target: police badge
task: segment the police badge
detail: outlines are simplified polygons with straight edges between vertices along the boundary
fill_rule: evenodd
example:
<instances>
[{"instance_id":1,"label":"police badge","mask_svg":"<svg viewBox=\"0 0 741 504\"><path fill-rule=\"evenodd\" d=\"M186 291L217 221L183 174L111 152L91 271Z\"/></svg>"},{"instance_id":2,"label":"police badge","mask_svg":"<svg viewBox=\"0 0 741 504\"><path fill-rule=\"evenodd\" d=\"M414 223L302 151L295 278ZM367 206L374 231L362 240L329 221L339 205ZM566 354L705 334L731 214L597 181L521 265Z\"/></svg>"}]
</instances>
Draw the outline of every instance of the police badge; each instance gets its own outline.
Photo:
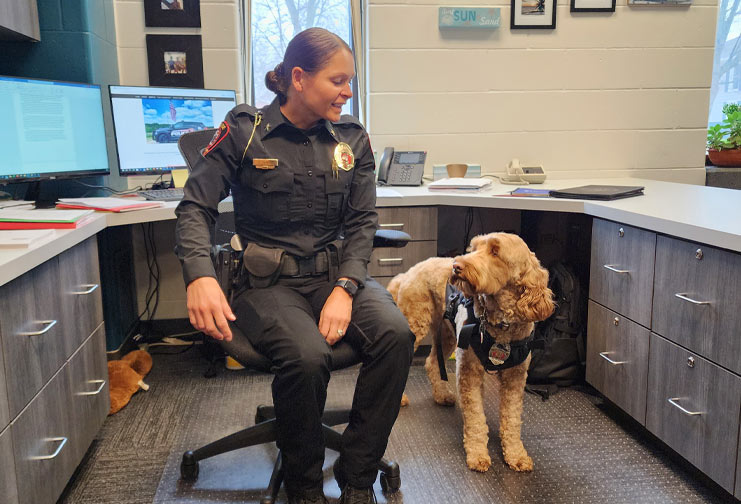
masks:
<instances>
[{"instance_id":1,"label":"police badge","mask_svg":"<svg viewBox=\"0 0 741 504\"><path fill-rule=\"evenodd\" d=\"M349 171L354 167L355 163L354 155L349 145L344 142L339 142L334 151L332 165L333 174L335 178L339 177L338 169L342 169L344 171Z\"/></svg>"}]
</instances>

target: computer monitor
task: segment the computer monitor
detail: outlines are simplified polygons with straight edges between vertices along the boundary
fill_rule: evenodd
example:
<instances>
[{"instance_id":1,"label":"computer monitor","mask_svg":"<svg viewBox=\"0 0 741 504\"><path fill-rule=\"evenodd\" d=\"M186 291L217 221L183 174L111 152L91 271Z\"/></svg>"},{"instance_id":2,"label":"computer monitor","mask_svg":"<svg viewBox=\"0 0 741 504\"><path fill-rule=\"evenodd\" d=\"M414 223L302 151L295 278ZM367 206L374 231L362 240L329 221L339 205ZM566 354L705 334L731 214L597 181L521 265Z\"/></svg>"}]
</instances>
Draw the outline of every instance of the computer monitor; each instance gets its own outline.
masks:
<instances>
[{"instance_id":1,"label":"computer monitor","mask_svg":"<svg viewBox=\"0 0 741 504\"><path fill-rule=\"evenodd\" d=\"M231 90L122 86L109 86L119 165L119 172L121 176L140 175L153 175L166 173L174 169L186 168L186 164L177 148L177 139L186 132L218 127L226 115L236 104L236 93Z\"/></svg>"},{"instance_id":2,"label":"computer monitor","mask_svg":"<svg viewBox=\"0 0 741 504\"><path fill-rule=\"evenodd\" d=\"M0 152L0 184L15 182L38 181L79 176L107 175L109 170L100 85L4 76L0 76Z\"/></svg>"}]
</instances>

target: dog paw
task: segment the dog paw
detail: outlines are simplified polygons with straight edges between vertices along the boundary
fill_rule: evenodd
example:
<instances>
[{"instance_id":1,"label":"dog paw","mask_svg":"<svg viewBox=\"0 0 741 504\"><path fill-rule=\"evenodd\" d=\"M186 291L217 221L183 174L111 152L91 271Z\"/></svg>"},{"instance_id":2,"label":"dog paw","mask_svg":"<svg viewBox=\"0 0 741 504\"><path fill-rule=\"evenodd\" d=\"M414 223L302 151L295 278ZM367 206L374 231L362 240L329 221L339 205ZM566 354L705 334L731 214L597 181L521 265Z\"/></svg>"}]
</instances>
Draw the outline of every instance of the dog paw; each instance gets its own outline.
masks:
<instances>
[{"instance_id":1,"label":"dog paw","mask_svg":"<svg viewBox=\"0 0 741 504\"><path fill-rule=\"evenodd\" d=\"M403 407L408 406L410 403L410 401L407 395L404 393L402 396L400 405Z\"/></svg>"},{"instance_id":2,"label":"dog paw","mask_svg":"<svg viewBox=\"0 0 741 504\"><path fill-rule=\"evenodd\" d=\"M491 457L487 454L479 454L475 455L467 455L467 466L472 470L479 472L486 472L490 468L491 464Z\"/></svg>"},{"instance_id":3,"label":"dog paw","mask_svg":"<svg viewBox=\"0 0 741 504\"><path fill-rule=\"evenodd\" d=\"M520 472L528 472L533 470L534 465L532 459L527 454L523 454L516 457L506 457L505 461L509 467L515 471Z\"/></svg>"},{"instance_id":4,"label":"dog paw","mask_svg":"<svg viewBox=\"0 0 741 504\"><path fill-rule=\"evenodd\" d=\"M455 405L456 398L454 393L448 390L433 390L433 398L436 403L443 406L451 406Z\"/></svg>"}]
</instances>

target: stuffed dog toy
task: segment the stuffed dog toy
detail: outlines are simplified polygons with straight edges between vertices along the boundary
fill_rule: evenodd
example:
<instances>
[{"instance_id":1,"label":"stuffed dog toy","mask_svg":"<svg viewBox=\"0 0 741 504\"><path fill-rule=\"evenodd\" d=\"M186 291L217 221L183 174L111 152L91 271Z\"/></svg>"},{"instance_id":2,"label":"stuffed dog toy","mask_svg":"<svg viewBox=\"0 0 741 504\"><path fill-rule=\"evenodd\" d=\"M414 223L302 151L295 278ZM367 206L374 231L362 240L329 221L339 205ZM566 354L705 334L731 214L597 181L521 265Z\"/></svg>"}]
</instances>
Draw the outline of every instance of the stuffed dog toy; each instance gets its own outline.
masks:
<instances>
[{"instance_id":1,"label":"stuffed dog toy","mask_svg":"<svg viewBox=\"0 0 741 504\"><path fill-rule=\"evenodd\" d=\"M146 391L150 387L142 380L152 368L152 359L149 353L143 350L136 350L129 353L120 360L109 361L108 365L110 400L110 405L109 416L117 412L127 405L130 399L140 388Z\"/></svg>"},{"instance_id":2,"label":"stuffed dog toy","mask_svg":"<svg viewBox=\"0 0 741 504\"><path fill-rule=\"evenodd\" d=\"M440 377L445 365L438 362L438 344L442 346L441 356L448 357L456 346L456 376L458 396L463 415L463 439L468 468L482 472L489 470L491 460L488 450L488 428L483 408L483 379L485 371L495 373L499 387L500 438L505 463L515 471L531 471L534 465L521 440L521 420L524 391L530 358L529 344L535 321L545 320L554 310L553 295L548 286L548 273L519 236L505 233L492 233L472 238L468 254L452 258L429 258L392 279L388 287L416 338L415 348L429 333L433 342L432 349L425 365L435 402L442 405L453 405L457 397ZM460 292L445 295L448 284L453 286ZM465 341L461 342L465 327L469 330ZM405 395L401 404L409 403Z\"/></svg>"}]
</instances>

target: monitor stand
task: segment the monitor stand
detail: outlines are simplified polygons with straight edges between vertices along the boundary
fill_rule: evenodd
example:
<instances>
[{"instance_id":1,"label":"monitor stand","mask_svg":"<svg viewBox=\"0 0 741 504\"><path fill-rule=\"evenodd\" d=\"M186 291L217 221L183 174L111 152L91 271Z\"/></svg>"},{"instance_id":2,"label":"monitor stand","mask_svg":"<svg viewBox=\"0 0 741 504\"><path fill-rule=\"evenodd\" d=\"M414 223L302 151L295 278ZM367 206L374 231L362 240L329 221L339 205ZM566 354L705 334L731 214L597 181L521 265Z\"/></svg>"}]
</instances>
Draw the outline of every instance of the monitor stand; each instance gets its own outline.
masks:
<instances>
[{"instance_id":1,"label":"monitor stand","mask_svg":"<svg viewBox=\"0 0 741 504\"><path fill-rule=\"evenodd\" d=\"M33 201L35 208L40 209L54 208L57 200L56 195L52 194L48 194L41 195L41 181L37 181L29 183L24 200L29 201Z\"/></svg>"}]
</instances>

